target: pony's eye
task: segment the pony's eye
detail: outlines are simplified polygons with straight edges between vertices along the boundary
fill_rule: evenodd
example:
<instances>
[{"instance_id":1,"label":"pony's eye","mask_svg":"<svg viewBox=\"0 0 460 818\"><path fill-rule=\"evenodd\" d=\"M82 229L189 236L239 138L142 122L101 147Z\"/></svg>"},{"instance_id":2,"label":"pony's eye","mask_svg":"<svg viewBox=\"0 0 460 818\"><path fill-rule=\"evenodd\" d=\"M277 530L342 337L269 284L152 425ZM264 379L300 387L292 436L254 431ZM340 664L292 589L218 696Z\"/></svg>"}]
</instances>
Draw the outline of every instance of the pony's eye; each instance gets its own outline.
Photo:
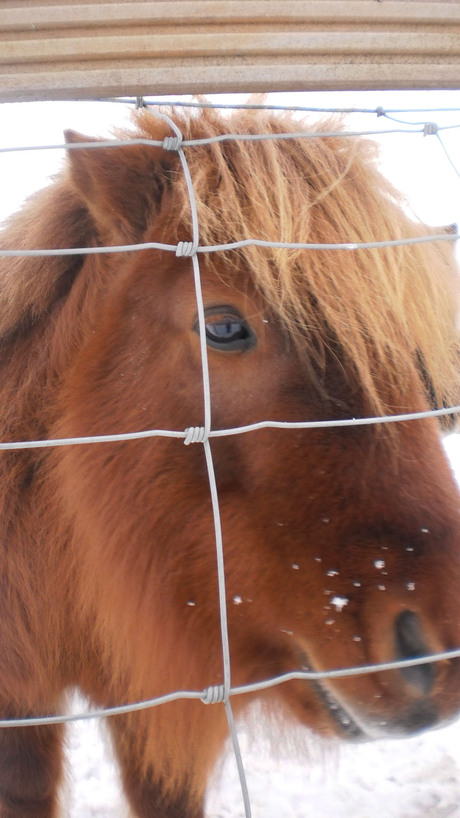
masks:
<instances>
[{"instance_id":1,"label":"pony's eye","mask_svg":"<svg viewBox=\"0 0 460 818\"><path fill-rule=\"evenodd\" d=\"M245 351L255 346L256 340L254 333L248 324L234 308L224 307L213 307L205 310L206 343L209 347L223 351ZM194 329L199 332L198 322L196 322Z\"/></svg>"}]
</instances>

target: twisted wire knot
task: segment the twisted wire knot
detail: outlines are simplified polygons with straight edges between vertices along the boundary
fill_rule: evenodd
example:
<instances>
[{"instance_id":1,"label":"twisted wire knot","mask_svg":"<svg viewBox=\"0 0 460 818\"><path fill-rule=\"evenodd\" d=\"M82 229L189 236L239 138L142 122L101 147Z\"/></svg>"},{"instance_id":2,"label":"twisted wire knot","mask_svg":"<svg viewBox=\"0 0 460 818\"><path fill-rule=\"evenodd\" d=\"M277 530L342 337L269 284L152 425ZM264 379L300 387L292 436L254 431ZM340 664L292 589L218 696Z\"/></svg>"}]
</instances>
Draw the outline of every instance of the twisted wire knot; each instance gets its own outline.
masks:
<instances>
[{"instance_id":1,"label":"twisted wire knot","mask_svg":"<svg viewBox=\"0 0 460 818\"><path fill-rule=\"evenodd\" d=\"M204 427L189 427L185 430L186 436L184 440L184 445L188 445L192 443L204 443L206 439L206 431Z\"/></svg>"},{"instance_id":2,"label":"twisted wire knot","mask_svg":"<svg viewBox=\"0 0 460 818\"><path fill-rule=\"evenodd\" d=\"M380 106L376 108L376 113L377 117L380 117L385 115L385 109L381 106Z\"/></svg>"},{"instance_id":3,"label":"twisted wire knot","mask_svg":"<svg viewBox=\"0 0 460 818\"><path fill-rule=\"evenodd\" d=\"M163 141L163 148L168 151L178 151L181 146L182 142L182 136L166 136Z\"/></svg>"},{"instance_id":4,"label":"twisted wire knot","mask_svg":"<svg viewBox=\"0 0 460 818\"><path fill-rule=\"evenodd\" d=\"M205 689L201 698L201 701L206 704L212 704L221 703L225 702L227 697L225 687L224 685L218 685L214 686L211 686Z\"/></svg>"},{"instance_id":5,"label":"twisted wire knot","mask_svg":"<svg viewBox=\"0 0 460 818\"><path fill-rule=\"evenodd\" d=\"M189 257L193 255L196 250L193 242L188 242L180 241L177 246L175 251L176 257Z\"/></svg>"},{"instance_id":6,"label":"twisted wire knot","mask_svg":"<svg viewBox=\"0 0 460 818\"><path fill-rule=\"evenodd\" d=\"M423 134L424 136L431 135L436 135L438 132L439 127L438 127L437 123L433 122L427 122L426 124L425 122Z\"/></svg>"}]
</instances>

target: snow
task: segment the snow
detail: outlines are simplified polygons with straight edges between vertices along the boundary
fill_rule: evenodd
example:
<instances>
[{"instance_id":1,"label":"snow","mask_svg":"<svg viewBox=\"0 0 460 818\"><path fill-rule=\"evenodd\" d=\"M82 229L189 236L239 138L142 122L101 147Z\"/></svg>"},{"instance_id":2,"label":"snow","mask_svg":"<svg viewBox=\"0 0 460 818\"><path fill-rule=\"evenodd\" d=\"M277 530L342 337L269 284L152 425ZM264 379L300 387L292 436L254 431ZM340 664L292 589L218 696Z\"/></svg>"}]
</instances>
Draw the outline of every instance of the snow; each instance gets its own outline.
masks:
<instances>
[{"instance_id":1,"label":"snow","mask_svg":"<svg viewBox=\"0 0 460 818\"><path fill-rule=\"evenodd\" d=\"M292 735L280 735L281 747L276 750L273 737L258 735L253 741L245 724L240 729L240 738L251 803L253 818L448 818L460 818L460 724L456 724L411 739L356 745L326 744L304 730L292 729ZM116 771L108 748L102 744L99 725L93 721L72 725L68 751L72 768L65 797L65 818L127 818L128 810L117 782ZM216 772L207 800L206 818L244 818L243 802L234 757L229 749Z\"/></svg>"},{"instance_id":2,"label":"snow","mask_svg":"<svg viewBox=\"0 0 460 818\"><path fill-rule=\"evenodd\" d=\"M345 597L335 596L333 597L332 597L330 601L332 606L333 605L336 609L336 610L340 612L349 602L349 599Z\"/></svg>"},{"instance_id":3,"label":"snow","mask_svg":"<svg viewBox=\"0 0 460 818\"><path fill-rule=\"evenodd\" d=\"M304 746L302 758L293 749L275 758L263 743L246 751L246 763L253 818L357 818L440 818L446 816L460 816L460 755L458 726L406 741L339 747L314 746L313 739L310 753ZM219 783L211 792L208 801L208 818L241 818L243 813L234 764L230 757L225 762ZM301 746L306 742L299 736Z\"/></svg>"},{"instance_id":4,"label":"snow","mask_svg":"<svg viewBox=\"0 0 460 818\"><path fill-rule=\"evenodd\" d=\"M117 778L117 773L103 728L97 721L73 723L69 729L68 746L68 762L67 781L62 797L64 818L126 818L128 813Z\"/></svg>"}]
</instances>

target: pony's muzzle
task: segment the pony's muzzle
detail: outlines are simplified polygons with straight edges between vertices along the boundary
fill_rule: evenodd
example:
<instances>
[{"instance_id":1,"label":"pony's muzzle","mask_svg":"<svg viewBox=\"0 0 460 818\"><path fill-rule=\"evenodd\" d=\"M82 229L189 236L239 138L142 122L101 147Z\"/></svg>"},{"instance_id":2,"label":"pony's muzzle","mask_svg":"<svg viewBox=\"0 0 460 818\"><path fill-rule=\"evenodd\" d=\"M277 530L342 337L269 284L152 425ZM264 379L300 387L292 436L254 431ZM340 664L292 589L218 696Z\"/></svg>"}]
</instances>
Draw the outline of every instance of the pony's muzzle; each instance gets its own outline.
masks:
<instances>
[{"instance_id":1,"label":"pony's muzzle","mask_svg":"<svg viewBox=\"0 0 460 818\"><path fill-rule=\"evenodd\" d=\"M350 687L345 691L341 684L321 682L316 685L316 693L329 714L339 735L348 741L359 741L377 738L409 736L433 727L450 718L442 703L443 698L451 699L452 673L444 662L442 669L435 661L423 664L411 665L384 672L380 679L376 676L363 677L364 686L350 695ZM432 643L436 638L423 623L422 616L412 610L406 609L395 614L388 633L391 641L386 643L386 649L380 657L375 657L376 661L409 660L427 657L438 652L438 645ZM369 710L364 703L365 695L369 695L369 702L375 696L380 705Z\"/></svg>"},{"instance_id":2,"label":"pony's muzzle","mask_svg":"<svg viewBox=\"0 0 460 818\"><path fill-rule=\"evenodd\" d=\"M413 611L407 610L399 614L396 618L394 625L395 657L398 660L407 660L419 658L429 655L430 651L424 638L419 617ZM436 677L436 666L433 662L419 665L404 667L399 671L405 682L413 687L420 693L427 695L432 691Z\"/></svg>"}]
</instances>

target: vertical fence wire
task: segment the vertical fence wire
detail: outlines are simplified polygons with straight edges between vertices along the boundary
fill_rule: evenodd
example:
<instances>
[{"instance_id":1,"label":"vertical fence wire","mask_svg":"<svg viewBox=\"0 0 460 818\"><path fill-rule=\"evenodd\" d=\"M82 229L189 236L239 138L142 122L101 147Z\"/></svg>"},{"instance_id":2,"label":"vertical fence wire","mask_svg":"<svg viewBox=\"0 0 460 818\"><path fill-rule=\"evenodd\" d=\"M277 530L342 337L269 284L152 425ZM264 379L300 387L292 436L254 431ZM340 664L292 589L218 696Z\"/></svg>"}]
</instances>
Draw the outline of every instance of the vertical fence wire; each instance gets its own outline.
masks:
<instances>
[{"instance_id":1,"label":"vertical fence wire","mask_svg":"<svg viewBox=\"0 0 460 818\"><path fill-rule=\"evenodd\" d=\"M192 221L192 242L191 253L198 318L201 356L204 406L204 422L203 439L195 441L203 444L206 462L213 514L217 566L219 611L223 668L223 678L222 701L224 705L237 767L246 818L251 818L251 807L243 761L230 699L231 683L231 664L227 612L227 601L224 552L219 502L213 458L209 438L211 427L211 398L204 307L199 259L197 253L199 241L199 225L197 205L193 183L184 150L181 146L182 134L173 120L157 111L153 111L154 116L160 116L174 131L177 142L174 146L177 150L186 182Z\"/></svg>"}]
</instances>

